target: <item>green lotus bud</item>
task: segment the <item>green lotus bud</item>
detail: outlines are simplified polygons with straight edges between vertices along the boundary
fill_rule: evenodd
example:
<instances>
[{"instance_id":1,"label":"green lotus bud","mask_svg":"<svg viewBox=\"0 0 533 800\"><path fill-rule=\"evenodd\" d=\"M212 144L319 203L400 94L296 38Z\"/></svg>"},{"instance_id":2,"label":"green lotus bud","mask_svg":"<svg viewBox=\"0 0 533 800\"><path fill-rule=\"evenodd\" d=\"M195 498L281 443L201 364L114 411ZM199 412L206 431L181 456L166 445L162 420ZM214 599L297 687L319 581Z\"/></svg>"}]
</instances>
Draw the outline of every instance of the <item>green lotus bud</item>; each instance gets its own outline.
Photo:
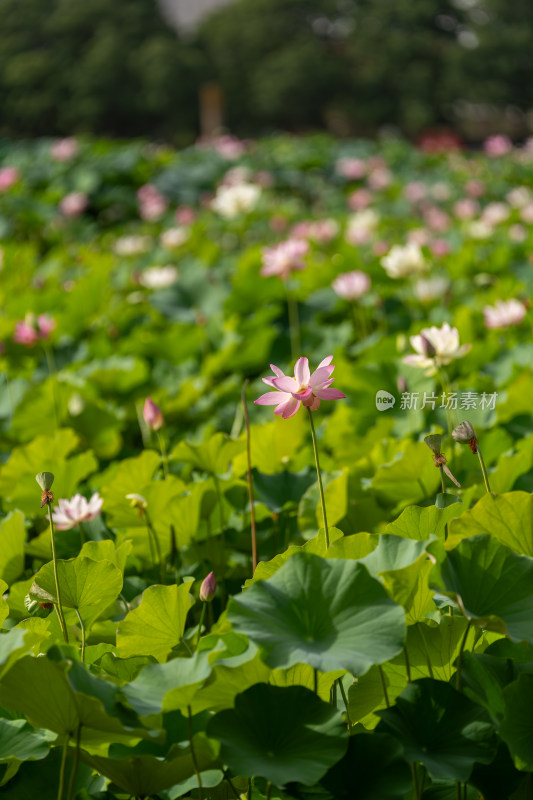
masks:
<instances>
[{"instance_id":1,"label":"green lotus bud","mask_svg":"<svg viewBox=\"0 0 533 800\"><path fill-rule=\"evenodd\" d=\"M50 490L53 484L54 480L54 475L49 472L42 472L36 475L36 480L38 484L41 488L43 492Z\"/></svg>"}]
</instances>

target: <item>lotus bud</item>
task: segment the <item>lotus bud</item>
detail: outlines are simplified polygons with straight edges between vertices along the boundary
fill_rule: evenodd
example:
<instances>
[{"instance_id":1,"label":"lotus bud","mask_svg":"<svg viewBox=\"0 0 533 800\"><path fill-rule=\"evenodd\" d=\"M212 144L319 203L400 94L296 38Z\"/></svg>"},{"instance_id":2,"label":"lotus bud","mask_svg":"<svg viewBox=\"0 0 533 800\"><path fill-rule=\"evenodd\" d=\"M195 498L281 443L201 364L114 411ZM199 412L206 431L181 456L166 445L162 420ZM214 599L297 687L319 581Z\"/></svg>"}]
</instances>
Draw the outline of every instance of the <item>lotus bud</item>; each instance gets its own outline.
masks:
<instances>
[{"instance_id":1,"label":"lotus bud","mask_svg":"<svg viewBox=\"0 0 533 800\"><path fill-rule=\"evenodd\" d=\"M143 417L146 424L152 431L158 431L164 424L164 419L161 410L150 397L145 399L143 410Z\"/></svg>"},{"instance_id":2,"label":"lotus bud","mask_svg":"<svg viewBox=\"0 0 533 800\"><path fill-rule=\"evenodd\" d=\"M199 597L202 602L206 603L212 601L215 595L216 589L216 583L215 576L213 570L206 577L203 581L200 588Z\"/></svg>"}]
</instances>

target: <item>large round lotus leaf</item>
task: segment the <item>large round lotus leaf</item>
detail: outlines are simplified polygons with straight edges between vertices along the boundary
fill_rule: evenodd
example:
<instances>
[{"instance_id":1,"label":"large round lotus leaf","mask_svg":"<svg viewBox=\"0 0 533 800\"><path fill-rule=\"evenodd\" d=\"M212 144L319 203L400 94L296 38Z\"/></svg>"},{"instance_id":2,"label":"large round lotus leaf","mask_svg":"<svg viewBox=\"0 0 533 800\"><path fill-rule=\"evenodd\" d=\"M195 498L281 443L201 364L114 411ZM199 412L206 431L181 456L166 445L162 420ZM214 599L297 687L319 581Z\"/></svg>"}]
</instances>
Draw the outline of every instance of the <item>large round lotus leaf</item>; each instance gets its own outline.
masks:
<instances>
[{"instance_id":1,"label":"large round lotus leaf","mask_svg":"<svg viewBox=\"0 0 533 800\"><path fill-rule=\"evenodd\" d=\"M321 779L328 769L341 759L348 745L347 731L340 714L333 706L320 700L314 693L303 687L277 687L265 684L256 684L237 696L235 700L235 707L220 712L212 718L207 727L208 736L221 741L221 758L237 775L262 777L281 787L288 783L297 781L306 785L312 785Z\"/></svg>"},{"instance_id":2,"label":"large round lotus leaf","mask_svg":"<svg viewBox=\"0 0 533 800\"><path fill-rule=\"evenodd\" d=\"M454 593L465 616L480 626L509 635L513 640L533 642L533 558L516 555L488 534L463 540L455 549L450 552L440 570L447 592Z\"/></svg>"},{"instance_id":3,"label":"large round lotus leaf","mask_svg":"<svg viewBox=\"0 0 533 800\"><path fill-rule=\"evenodd\" d=\"M10 758L15 758L20 761L44 759L48 755L51 743L55 737L52 733L32 728L25 719L8 719L0 718L0 760L4 761Z\"/></svg>"},{"instance_id":4,"label":"large round lotus leaf","mask_svg":"<svg viewBox=\"0 0 533 800\"><path fill-rule=\"evenodd\" d=\"M235 629L246 634L261 647L263 660L272 668L285 668L300 663L305 663L323 672L345 669L356 675L364 675L372 665L385 662L402 651L405 635L405 615L402 608L389 599L381 584L371 576L362 564L341 560L326 560L312 554L302 552L294 555L267 581L260 581L230 602L228 616Z\"/></svg>"},{"instance_id":5,"label":"large round lotus leaf","mask_svg":"<svg viewBox=\"0 0 533 800\"><path fill-rule=\"evenodd\" d=\"M533 674L522 674L519 678L504 689L504 696L505 708L503 720L500 727L500 735L507 745L517 768L524 771L533 772L533 718L531 711L533 704Z\"/></svg>"},{"instance_id":6,"label":"large round lotus leaf","mask_svg":"<svg viewBox=\"0 0 533 800\"><path fill-rule=\"evenodd\" d=\"M452 779L464 782L469 778L474 762L490 763L496 752L494 728L487 720L486 713L482 707L474 703L448 684L441 681L425 678L409 684L397 699L394 707L375 712L382 718L377 731L394 735L402 744L406 760L410 762L422 761L432 779Z\"/></svg>"},{"instance_id":7,"label":"large round lotus leaf","mask_svg":"<svg viewBox=\"0 0 533 800\"><path fill-rule=\"evenodd\" d=\"M411 772L403 756L401 744L392 737L382 734L352 736L349 741L348 749L344 757L328 771L320 783L338 800L402 800L412 785Z\"/></svg>"}]
</instances>

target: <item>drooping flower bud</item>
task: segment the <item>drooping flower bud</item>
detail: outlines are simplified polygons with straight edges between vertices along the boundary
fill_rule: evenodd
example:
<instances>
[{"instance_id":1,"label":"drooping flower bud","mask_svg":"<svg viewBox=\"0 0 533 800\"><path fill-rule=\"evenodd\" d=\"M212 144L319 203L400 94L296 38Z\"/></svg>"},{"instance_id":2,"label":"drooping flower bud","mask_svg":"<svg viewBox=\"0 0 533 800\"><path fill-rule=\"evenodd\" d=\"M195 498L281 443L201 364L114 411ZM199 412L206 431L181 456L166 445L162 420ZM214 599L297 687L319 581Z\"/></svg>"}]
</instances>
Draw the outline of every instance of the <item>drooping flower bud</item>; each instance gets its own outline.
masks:
<instances>
[{"instance_id":1,"label":"drooping flower bud","mask_svg":"<svg viewBox=\"0 0 533 800\"><path fill-rule=\"evenodd\" d=\"M140 509L141 514L144 509L146 509L148 504L146 498L139 494L135 493L131 493L126 495L126 499L128 499L132 508Z\"/></svg>"},{"instance_id":2,"label":"drooping flower bud","mask_svg":"<svg viewBox=\"0 0 533 800\"><path fill-rule=\"evenodd\" d=\"M440 453L441 447L441 442L442 438L440 434L432 434L424 437L424 441L433 453Z\"/></svg>"},{"instance_id":3,"label":"drooping flower bud","mask_svg":"<svg viewBox=\"0 0 533 800\"><path fill-rule=\"evenodd\" d=\"M215 596L216 588L216 583L215 576L212 570L204 579L202 583L200 588L199 597L202 602L211 602Z\"/></svg>"},{"instance_id":4,"label":"drooping flower bud","mask_svg":"<svg viewBox=\"0 0 533 800\"><path fill-rule=\"evenodd\" d=\"M453 439L459 443L468 444L473 453L476 454L477 450L477 438L473 427L470 422L464 421L457 426L452 432Z\"/></svg>"},{"instance_id":5,"label":"drooping flower bud","mask_svg":"<svg viewBox=\"0 0 533 800\"><path fill-rule=\"evenodd\" d=\"M149 396L145 401L143 409L143 417L146 424L152 431L157 431L164 425L164 419L161 410Z\"/></svg>"}]
</instances>

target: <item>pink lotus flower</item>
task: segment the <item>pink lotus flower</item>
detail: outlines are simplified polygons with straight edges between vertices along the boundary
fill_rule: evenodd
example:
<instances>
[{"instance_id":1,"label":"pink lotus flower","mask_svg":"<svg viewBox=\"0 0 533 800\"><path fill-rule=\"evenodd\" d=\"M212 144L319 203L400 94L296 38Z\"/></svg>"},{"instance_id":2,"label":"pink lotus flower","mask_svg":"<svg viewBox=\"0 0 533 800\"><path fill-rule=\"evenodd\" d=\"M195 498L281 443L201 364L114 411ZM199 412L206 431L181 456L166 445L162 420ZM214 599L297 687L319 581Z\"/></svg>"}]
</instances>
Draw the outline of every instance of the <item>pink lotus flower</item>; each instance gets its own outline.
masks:
<instances>
[{"instance_id":1,"label":"pink lotus flower","mask_svg":"<svg viewBox=\"0 0 533 800\"><path fill-rule=\"evenodd\" d=\"M175 213L175 218L177 223L181 225L190 225L195 222L196 217L196 213L193 208L186 206L180 206Z\"/></svg>"},{"instance_id":2,"label":"pink lotus flower","mask_svg":"<svg viewBox=\"0 0 533 800\"><path fill-rule=\"evenodd\" d=\"M361 297L370 289L371 283L370 277L365 273L359 270L355 270L338 276L332 283L332 287L339 297L352 301Z\"/></svg>"},{"instance_id":3,"label":"pink lotus flower","mask_svg":"<svg viewBox=\"0 0 533 800\"><path fill-rule=\"evenodd\" d=\"M30 347L34 345L39 340L39 335L34 327L24 321L16 323L15 330L13 338L14 342Z\"/></svg>"},{"instance_id":4,"label":"pink lotus flower","mask_svg":"<svg viewBox=\"0 0 533 800\"><path fill-rule=\"evenodd\" d=\"M56 328L57 324L56 320L49 316L45 314L38 315L37 321L38 331L41 339L47 339L55 328Z\"/></svg>"},{"instance_id":5,"label":"pink lotus flower","mask_svg":"<svg viewBox=\"0 0 533 800\"><path fill-rule=\"evenodd\" d=\"M63 197L59 205L62 214L66 217L71 218L75 218L81 215L88 205L88 198L86 194L82 192L72 192Z\"/></svg>"},{"instance_id":6,"label":"pink lotus flower","mask_svg":"<svg viewBox=\"0 0 533 800\"><path fill-rule=\"evenodd\" d=\"M403 359L404 363L425 369L427 376L435 375L439 367L449 364L453 360L463 356L471 349L471 343L459 347L459 334L457 329L451 327L448 323L444 323L441 328L434 327L422 329L419 335L411 336L410 342L416 354L407 355Z\"/></svg>"},{"instance_id":7,"label":"pink lotus flower","mask_svg":"<svg viewBox=\"0 0 533 800\"><path fill-rule=\"evenodd\" d=\"M515 299L511 299L507 301L497 300L494 306L485 306L483 309L485 327L489 329L499 328L503 328L518 324L524 319L527 310L523 303Z\"/></svg>"},{"instance_id":8,"label":"pink lotus flower","mask_svg":"<svg viewBox=\"0 0 533 800\"><path fill-rule=\"evenodd\" d=\"M168 206L167 200L153 184L145 184L137 191L137 197L139 201L139 213L142 219L146 221L151 221L158 220L165 212Z\"/></svg>"},{"instance_id":9,"label":"pink lotus flower","mask_svg":"<svg viewBox=\"0 0 533 800\"><path fill-rule=\"evenodd\" d=\"M512 141L506 135L496 135L487 138L483 145L485 153L491 157L497 157L505 155L513 149Z\"/></svg>"},{"instance_id":10,"label":"pink lotus flower","mask_svg":"<svg viewBox=\"0 0 533 800\"><path fill-rule=\"evenodd\" d=\"M363 177L367 171L367 165L366 161L360 158L345 157L339 159L336 163L335 168L337 173L348 180L357 180Z\"/></svg>"},{"instance_id":11,"label":"pink lotus flower","mask_svg":"<svg viewBox=\"0 0 533 800\"><path fill-rule=\"evenodd\" d=\"M466 197L458 200L453 207L453 212L458 219L473 219L479 212L479 204L476 200Z\"/></svg>"},{"instance_id":12,"label":"pink lotus flower","mask_svg":"<svg viewBox=\"0 0 533 800\"><path fill-rule=\"evenodd\" d=\"M97 493L92 495L89 501L81 495L77 494L69 500L60 499L57 506L52 515L53 520L57 530L62 531L71 529L83 522L89 521L95 518L100 514L103 500Z\"/></svg>"},{"instance_id":13,"label":"pink lotus flower","mask_svg":"<svg viewBox=\"0 0 533 800\"><path fill-rule=\"evenodd\" d=\"M36 319L33 313L27 313L24 320L16 323L13 341L19 344L22 344L28 347L32 347L40 339L46 340L55 328L57 323L54 319L43 313Z\"/></svg>"},{"instance_id":14,"label":"pink lotus flower","mask_svg":"<svg viewBox=\"0 0 533 800\"><path fill-rule=\"evenodd\" d=\"M0 169L0 193L6 191L19 180L20 175L19 171L16 167L12 166L6 166L1 168Z\"/></svg>"},{"instance_id":15,"label":"pink lotus flower","mask_svg":"<svg viewBox=\"0 0 533 800\"><path fill-rule=\"evenodd\" d=\"M372 203L374 196L370 190L366 188L359 188L348 196L348 206L351 210L356 211L365 209Z\"/></svg>"},{"instance_id":16,"label":"pink lotus flower","mask_svg":"<svg viewBox=\"0 0 533 800\"><path fill-rule=\"evenodd\" d=\"M291 272L305 269L305 262L302 260L304 255L308 252L309 246L305 240L289 239L271 248L265 248L262 255L263 265L259 273L264 277L277 275L283 280L289 280Z\"/></svg>"},{"instance_id":17,"label":"pink lotus flower","mask_svg":"<svg viewBox=\"0 0 533 800\"><path fill-rule=\"evenodd\" d=\"M145 401L143 408L143 418L148 427L157 432L164 424L164 419L161 410L149 396Z\"/></svg>"},{"instance_id":18,"label":"pink lotus flower","mask_svg":"<svg viewBox=\"0 0 533 800\"><path fill-rule=\"evenodd\" d=\"M314 372L310 374L308 359L301 356L295 364L295 377L286 376L277 366L270 364L275 377L267 377L262 379L266 385L273 387L276 391L264 394L253 402L259 405L277 405L274 414L286 419L295 415L299 409L302 403L312 411L319 409L321 400L332 400L345 398L344 394L337 389L329 388L334 380L330 377L335 367L331 363L334 356L330 355L322 361Z\"/></svg>"},{"instance_id":19,"label":"pink lotus flower","mask_svg":"<svg viewBox=\"0 0 533 800\"><path fill-rule=\"evenodd\" d=\"M62 162L70 160L76 156L78 152L78 143L76 139L72 137L67 137L56 141L52 146L50 152L51 156L55 161Z\"/></svg>"}]
</instances>

